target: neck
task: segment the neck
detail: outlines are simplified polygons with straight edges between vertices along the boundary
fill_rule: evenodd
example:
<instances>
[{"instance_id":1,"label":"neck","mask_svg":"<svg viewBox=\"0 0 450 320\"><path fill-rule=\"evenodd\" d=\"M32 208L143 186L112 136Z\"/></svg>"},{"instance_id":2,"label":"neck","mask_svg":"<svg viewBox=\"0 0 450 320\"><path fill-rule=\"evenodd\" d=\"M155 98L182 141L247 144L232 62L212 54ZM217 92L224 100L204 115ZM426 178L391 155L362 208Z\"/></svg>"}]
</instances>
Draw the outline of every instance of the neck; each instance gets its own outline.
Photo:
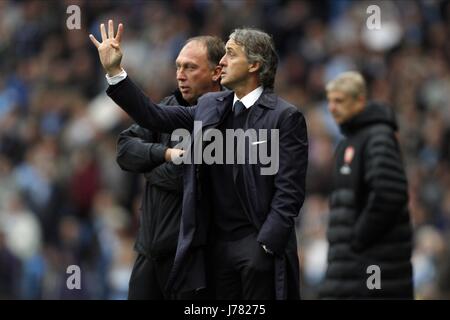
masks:
<instances>
[{"instance_id":1,"label":"neck","mask_svg":"<svg viewBox=\"0 0 450 320\"><path fill-rule=\"evenodd\" d=\"M260 86L259 82L255 79L251 78L249 82L248 80L246 83L239 84L241 85L234 87L233 90L238 98L239 99L243 98L245 96L249 93L256 89L256 88Z\"/></svg>"},{"instance_id":2,"label":"neck","mask_svg":"<svg viewBox=\"0 0 450 320\"><path fill-rule=\"evenodd\" d=\"M215 82L217 83L214 83L213 88L212 86L211 92L217 92L222 90L222 88L219 82Z\"/></svg>"}]
</instances>

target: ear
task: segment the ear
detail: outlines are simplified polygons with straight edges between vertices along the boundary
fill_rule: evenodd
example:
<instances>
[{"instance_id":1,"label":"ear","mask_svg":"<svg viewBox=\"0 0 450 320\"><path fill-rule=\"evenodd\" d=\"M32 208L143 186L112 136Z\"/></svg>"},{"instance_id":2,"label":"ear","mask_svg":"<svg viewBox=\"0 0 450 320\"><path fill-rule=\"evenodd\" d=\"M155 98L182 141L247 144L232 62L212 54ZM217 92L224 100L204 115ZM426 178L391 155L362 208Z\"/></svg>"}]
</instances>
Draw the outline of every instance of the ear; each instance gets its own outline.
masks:
<instances>
[{"instance_id":1,"label":"ear","mask_svg":"<svg viewBox=\"0 0 450 320\"><path fill-rule=\"evenodd\" d=\"M354 107L355 112L359 112L363 110L366 104L366 100L365 96L362 94L355 98Z\"/></svg>"},{"instance_id":2,"label":"ear","mask_svg":"<svg viewBox=\"0 0 450 320\"><path fill-rule=\"evenodd\" d=\"M261 65L260 62L253 62L255 63L250 63L248 69L249 72L251 73L256 72L260 69Z\"/></svg>"},{"instance_id":3,"label":"ear","mask_svg":"<svg viewBox=\"0 0 450 320\"><path fill-rule=\"evenodd\" d=\"M216 82L220 80L220 76L222 71L222 67L219 65L217 65L212 71L212 79L215 83Z\"/></svg>"},{"instance_id":4,"label":"ear","mask_svg":"<svg viewBox=\"0 0 450 320\"><path fill-rule=\"evenodd\" d=\"M366 97L362 94L361 93L357 99L361 109L365 107L364 106L366 105Z\"/></svg>"}]
</instances>

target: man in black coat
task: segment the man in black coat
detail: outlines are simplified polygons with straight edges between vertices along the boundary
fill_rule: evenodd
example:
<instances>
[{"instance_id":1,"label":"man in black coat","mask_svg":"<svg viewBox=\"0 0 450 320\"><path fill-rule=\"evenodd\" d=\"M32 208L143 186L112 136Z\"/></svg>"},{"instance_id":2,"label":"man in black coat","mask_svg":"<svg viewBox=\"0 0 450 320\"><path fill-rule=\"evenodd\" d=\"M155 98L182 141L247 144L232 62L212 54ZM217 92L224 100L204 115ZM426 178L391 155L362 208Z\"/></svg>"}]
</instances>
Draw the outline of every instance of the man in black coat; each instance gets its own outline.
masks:
<instances>
[{"instance_id":1,"label":"man in black coat","mask_svg":"<svg viewBox=\"0 0 450 320\"><path fill-rule=\"evenodd\" d=\"M178 292L191 288L199 289L207 285L207 263L217 299L274 299L299 298L299 275L294 220L303 205L307 162L307 132L304 117L297 108L275 95L272 90L278 61L272 39L266 33L252 29L238 29L231 34L226 46L226 53L220 63L222 67L222 84L234 91L204 94L194 107L165 107L153 103L134 85L120 65L121 58L120 43L123 27L120 23L115 37L111 20L108 35L102 23L102 43L89 36L98 49L101 62L109 76L121 82L108 87L107 94L136 121L142 126L156 131L169 132L182 128L191 132L191 148L184 166L184 190L181 227L176 255L167 290ZM214 152L227 156L227 162L219 161L211 165L198 162L198 151L206 151L211 144L205 141L203 132L211 128L220 133L254 130L245 144L237 149L233 142L231 148L222 149L223 143ZM262 161L261 157L255 162L247 161L251 153L257 149L271 150L271 161ZM235 160L243 154L242 149L246 149L244 163Z\"/></svg>"},{"instance_id":2,"label":"man in black coat","mask_svg":"<svg viewBox=\"0 0 450 320\"><path fill-rule=\"evenodd\" d=\"M117 162L122 169L137 173L143 173L146 179L141 208L140 225L135 247L138 254L130 278L128 299L170 299L164 289L174 262L179 230L183 190L182 167L169 161L182 150L174 148L177 142L172 140L169 134L158 134L134 124L119 134L117 149ZM177 105L184 106L195 105L199 97L205 93L220 91L220 69L219 62L225 51L223 41L216 37L210 36L201 36L188 39L176 59L178 88L174 93L161 101L161 105ZM198 292L183 295L176 298L202 298Z\"/></svg>"},{"instance_id":3,"label":"man in black coat","mask_svg":"<svg viewBox=\"0 0 450 320\"><path fill-rule=\"evenodd\" d=\"M326 88L330 111L346 138L338 145L336 153L333 191L330 200L330 215L327 236L329 242L328 267L322 289L320 294L322 298L335 299L358 298L362 299L379 298L412 299L413 293L411 255L412 247L412 233L408 208L408 188L398 144L395 134L397 127L392 110L385 106L371 102L366 103L366 86L363 78L358 72L347 72L342 74L328 84Z\"/></svg>"}]
</instances>

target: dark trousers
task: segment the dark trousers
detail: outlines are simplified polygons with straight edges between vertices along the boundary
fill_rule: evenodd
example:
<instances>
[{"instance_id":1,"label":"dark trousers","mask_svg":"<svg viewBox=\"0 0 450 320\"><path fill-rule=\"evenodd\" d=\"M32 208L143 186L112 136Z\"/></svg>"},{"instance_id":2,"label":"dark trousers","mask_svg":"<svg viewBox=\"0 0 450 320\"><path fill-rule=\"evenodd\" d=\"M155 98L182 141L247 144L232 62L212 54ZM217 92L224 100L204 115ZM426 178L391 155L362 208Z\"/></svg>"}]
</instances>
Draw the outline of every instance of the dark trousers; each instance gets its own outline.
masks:
<instances>
[{"instance_id":1,"label":"dark trousers","mask_svg":"<svg viewBox=\"0 0 450 320\"><path fill-rule=\"evenodd\" d=\"M223 300L266 300L275 298L274 275L274 257L266 252L256 240L256 235L252 233L244 238L232 241L222 240L215 240L211 254L211 266L213 285L217 300Z\"/></svg>"},{"instance_id":2,"label":"dark trousers","mask_svg":"<svg viewBox=\"0 0 450 320\"><path fill-rule=\"evenodd\" d=\"M174 260L174 255L172 255L162 258L156 260L148 258L144 255L138 254L134 265L132 271L129 284L128 300L193 300L206 299L206 292L201 290L197 292L188 292L170 296L165 293L164 289L168 279Z\"/></svg>"},{"instance_id":3,"label":"dark trousers","mask_svg":"<svg viewBox=\"0 0 450 320\"><path fill-rule=\"evenodd\" d=\"M146 255L138 254L134 265L132 271L129 284L128 300L165 300L169 298L164 293L164 287L169 275L173 262L173 256L167 257L163 259L155 260L147 258Z\"/></svg>"}]
</instances>

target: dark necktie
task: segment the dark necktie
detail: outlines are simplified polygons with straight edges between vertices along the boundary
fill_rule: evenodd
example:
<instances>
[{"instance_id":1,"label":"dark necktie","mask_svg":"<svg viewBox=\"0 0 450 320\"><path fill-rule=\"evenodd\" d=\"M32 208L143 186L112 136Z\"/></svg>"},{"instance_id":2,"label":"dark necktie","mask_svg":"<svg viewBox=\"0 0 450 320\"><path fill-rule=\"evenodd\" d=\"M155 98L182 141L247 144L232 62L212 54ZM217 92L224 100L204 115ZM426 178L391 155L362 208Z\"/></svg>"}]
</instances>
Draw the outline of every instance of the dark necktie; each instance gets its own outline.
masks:
<instances>
[{"instance_id":1,"label":"dark necktie","mask_svg":"<svg viewBox=\"0 0 450 320\"><path fill-rule=\"evenodd\" d=\"M237 100L234 105L233 107L234 111L234 116L236 116L245 109L245 105L239 100Z\"/></svg>"}]
</instances>

